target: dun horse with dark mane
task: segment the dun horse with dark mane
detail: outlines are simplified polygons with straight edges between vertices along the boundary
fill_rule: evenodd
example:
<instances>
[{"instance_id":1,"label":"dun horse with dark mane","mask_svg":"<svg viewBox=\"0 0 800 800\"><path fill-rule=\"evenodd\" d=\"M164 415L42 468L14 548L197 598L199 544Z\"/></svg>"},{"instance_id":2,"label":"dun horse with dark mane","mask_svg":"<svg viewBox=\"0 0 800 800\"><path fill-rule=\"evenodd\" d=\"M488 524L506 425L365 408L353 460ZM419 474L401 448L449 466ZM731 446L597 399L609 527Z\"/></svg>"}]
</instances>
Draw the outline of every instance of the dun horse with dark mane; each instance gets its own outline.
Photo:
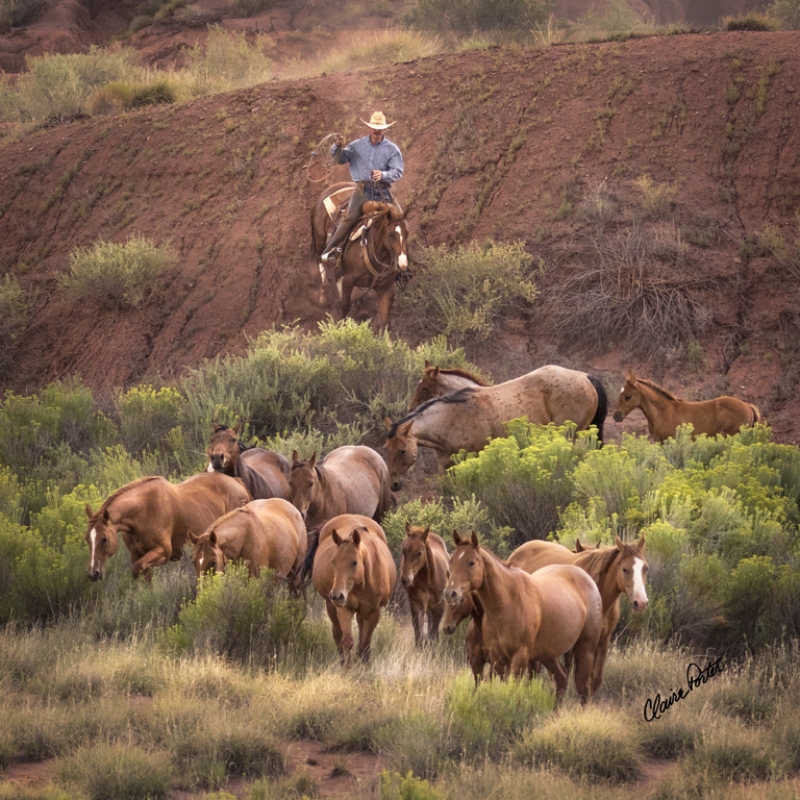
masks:
<instances>
[{"instance_id":1,"label":"dun horse with dark mane","mask_svg":"<svg viewBox=\"0 0 800 800\"><path fill-rule=\"evenodd\" d=\"M151 568L180 558L190 532L202 532L220 516L245 504L251 499L241 481L218 473L201 473L174 485L161 476L141 478L122 487L105 500L97 512L93 512L87 503L86 510L89 521L85 537L90 549L89 577L93 580L100 580L105 562L117 551L119 534L130 552L134 577L142 572L149 581Z\"/></svg>"},{"instance_id":2,"label":"dun horse with dark mane","mask_svg":"<svg viewBox=\"0 0 800 800\"><path fill-rule=\"evenodd\" d=\"M620 393L613 417L616 422L622 422L629 413L636 408L640 408L646 417L650 434L657 443L674 436L679 425L689 423L693 426L693 438L703 433L709 436L737 434L742 426L752 426L761 421L761 414L756 406L731 396L723 396L708 400L695 402L680 399L651 381L638 377L629 371Z\"/></svg>"},{"instance_id":3,"label":"dun horse with dark mane","mask_svg":"<svg viewBox=\"0 0 800 800\"><path fill-rule=\"evenodd\" d=\"M240 427L239 423L232 428L213 422L213 434L207 452L209 461L206 472L218 472L241 479L253 499L268 499L274 497L288 499L290 494L288 482L290 467L288 459L280 453L255 447L248 448L243 446L238 438Z\"/></svg>"},{"instance_id":4,"label":"dun horse with dark mane","mask_svg":"<svg viewBox=\"0 0 800 800\"><path fill-rule=\"evenodd\" d=\"M312 250L317 261L321 278L320 304L326 305L326 289L331 282L336 287L342 319L350 312L352 291L357 287L375 290L379 301L378 327L388 328L395 295L395 281L410 277L407 248L408 242L408 229L403 212L395 205L374 201L364 203L364 215L345 246L339 265L331 270L320 260L335 218L344 204L348 202L355 187L354 183L342 182L329 187L316 202L311 215Z\"/></svg>"}]
</instances>

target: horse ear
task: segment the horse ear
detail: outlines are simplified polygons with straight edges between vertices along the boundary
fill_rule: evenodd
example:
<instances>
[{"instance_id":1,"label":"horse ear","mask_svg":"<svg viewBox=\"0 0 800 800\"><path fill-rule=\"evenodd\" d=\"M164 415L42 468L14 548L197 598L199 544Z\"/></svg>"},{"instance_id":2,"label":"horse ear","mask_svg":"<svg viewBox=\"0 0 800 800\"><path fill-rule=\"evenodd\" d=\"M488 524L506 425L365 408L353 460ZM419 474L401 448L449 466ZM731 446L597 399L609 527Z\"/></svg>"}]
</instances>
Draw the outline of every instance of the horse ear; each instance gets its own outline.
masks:
<instances>
[{"instance_id":1,"label":"horse ear","mask_svg":"<svg viewBox=\"0 0 800 800\"><path fill-rule=\"evenodd\" d=\"M93 518L94 514L91 509L90 505L87 503L85 506L85 510L88 518L91 519Z\"/></svg>"},{"instance_id":2,"label":"horse ear","mask_svg":"<svg viewBox=\"0 0 800 800\"><path fill-rule=\"evenodd\" d=\"M299 463L300 459L299 460L298 454L296 450L293 450L292 455L292 463L295 464Z\"/></svg>"},{"instance_id":3,"label":"horse ear","mask_svg":"<svg viewBox=\"0 0 800 800\"><path fill-rule=\"evenodd\" d=\"M453 530L453 540L456 547L457 547L461 544L463 540L461 538L457 530Z\"/></svg>"},{"instance_id":4,"label":"horse ear","mask_svg":"<svg viewBox=\"0 0 800 800\"><path fill-rule=\"evenodd\" d=\"M432 370L432 375L433 379L438 377L440 372L440 368L438 366L434 366Z\"/></svg>"},{"instance_id":5,"label":"horse ear","mask_svg":"<svg viewBox=\"0 0 800 800\"><path fill-rule=\"evenodd\" d=\"M424 363L424 368L427 369L431 367L433 365L426 359Z\"/></svg>"},{"instance_id":6,"label":"horse ear","mask_svg":"<svg viewBox=\"0 0 800 800\"><path fill-rule=\"evenodd\" d=\"M643 532L642 534L637 542L636 548L637 546L637 548L640 552L644 550L645 546L645 535Z\"/></svg>"},{"instance_id":7,"label":"horse ear","mask_svg":"<svg viewBox=\"0 0 800 800\"><path fill-rule=\"evenodd\" d=\"M353 530L351 536L351 540L356 547L358 548L361 542L361 535L358 528Z\"/></svg>"},{"instance_id":8,"label":"horse ear","mask_svg":"<svg viewBox=\"0 0 800 800\"><path fill-rule=\"evenodd\" d=\"M408 421L399 427L397 433L401 435L408 435L408 434L413 423L413 419Z\"/></svg>"},{"instance_id":9,"label":"horse ear","mask_svg":"<svg viewBox=\"0 0 800 800\"><path fill-rule=\"evenodd\" d=\"M474 529L471 533L471 539L472 545L476 550L480 548L480 547L477 535Z\"/></svg>"},{"instance_id":10,"label":"horse ear","mask_svg":"<svg viewBox=\"0 0 800 800\"><path fill-rule=\"evenodd\" d=\"M238 421L232 428L233 433L238 436L239 432L241 428L241 421Z\"/></svg>"},{"instance_id":11,"label":"horse ear","mask_svg":"<svg viewBox=\"0 0 800 800\"><path fill-rule=\"evenodd\" d=\"M421 537L424 543L426 541L430 532L430 524L428 524L421 536Z\"/></svg>"},{"instance_id":12,"label":"horse ear","mask_svg":"<svg viewBox=\"0 0 800 800\"><path fill-rule=\"evenodd\" d=\"M584 552L585 549L581 542L579 538L577 540L576 538L575 552L577 553Z\"/></svg>"},{"instance_id":13,"label":"horse ear","mask_svg":"<svg viewBox=\"0 0 800 800\"><path fill-rule=\"evenodd\" d=\"M108 522L110 518L110 515L108 509L103 510L103 521Z\"/></svg>"},{"instance_id":14,"label":"horse ear","mask_svg":"<svg viewBox=\"0 0 800 800\"><path fill-rule=\"evenodd\" d=\"M315 450L314 452L308 461L308 465L312 468L315 467L317 454Z\"/></svg>"},{"instance_id":15,"label":"horse ear","mask_svg":"<svg viewBox=\"0 0 800 800\"><path fill-rule=\"evenodd\" d=\"M410 522L406 521L405 526L406 534L409 535L411 530Z\"/></svg>"},{"instance_id":16,"label":"horse ear","mask_svg":"<svg viewBox=\"0 0 800 800\"><path fill-rule=\"evenodd\" d=\"M624 543L619 536L620 535L615 535L616 545L617 549L622 550L624 547Z\"/></svg>"},{"instance_id":17,"label":"horse ear","mask_svg":"<svg viewBox=\"0 0 800 800\"><path fill-rule=\"evenodd\" d=\"M212 427L213 433L217 433L218 431L222 429L223 426L219 425L218 421L216 420L212 420Z\"/></svg>"},{"instance_id":18,"label":"horse ear","mask_svg":"<svg viewBox=\"0 0 800 800\"><path fill-rule=\"evenodd\" d=\"M629 370L626 377L626 381L631 383L634 384L636 383L637 379L636 375L634 374L632 370Z\"/></svg>"},{"instance_id":19,"label":"horse ear","mask_svg":"<svg viewBox=\"0 0 800 800\"><path fill-rule=\"evenodd\" d=\"M209 540L212 545L216 546L218 541L218 539L215 531L213 529L209 534Z\"/></svg>"},{"instance_id":20,"label":"horse ear","mask_svg":"<svg viewBox=\"0 0 800 800\"><path fill-rule=\"evenodd\" d=\"M192 545L196 545L199 540L200 537L196 536L191 530L187 530L187 538Z\"/></svg>"},{"instance_id":21,"label":"horse ear","mask_svg":"<svg viewBox=\"0 0 800 800\"><path fill-rule=\"evenodd\" d=\"M387 430L391 430L392 426L393 428L393 423L391 419L387 416L385 416L384 419L384 423Z\"/></svg>"},{"instance_id":22,"label":"horse ear","mask_svg":"<svg viewBox=\"0 0 800 800\"><path fill-rule=\"evenodd\" d=\"M331 537L333 541L337 547L341 544L343 540L339 534L338 533L336 529L335 528L332 532Z\"/></svg>"}]
</instances>

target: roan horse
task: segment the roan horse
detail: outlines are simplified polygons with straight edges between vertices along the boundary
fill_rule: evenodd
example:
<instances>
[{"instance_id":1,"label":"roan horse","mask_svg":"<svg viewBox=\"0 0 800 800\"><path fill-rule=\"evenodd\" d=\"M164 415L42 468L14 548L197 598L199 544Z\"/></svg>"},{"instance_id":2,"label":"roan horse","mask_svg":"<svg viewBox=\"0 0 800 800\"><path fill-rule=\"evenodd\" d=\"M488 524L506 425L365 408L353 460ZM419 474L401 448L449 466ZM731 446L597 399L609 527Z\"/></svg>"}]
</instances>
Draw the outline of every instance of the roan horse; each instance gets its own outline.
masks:
<instances>
[{"instance_id":1,"label":"roan horse","mask_svg":"<svg viewBox=\"0 0 800 800\"><path fill-rule=\"evenodd\" d=\"M427 618L427 640L433 640L438 638L439 625L445 610L442 594L447 581L449 558L445 543L441 537L430 531L430 527L412 526L406 522L406 537L401 546L400 581L408 596L416 645L421 647L425 638L424 624Z\"/></svg>"},{"instance_id":2,"label":"roan horse","mask_svg":"<svg viewBox=\"0 0 800 800\"><path fill-rule=\"evenodd\" d=\"M458 604L469 592L476 595L484 611L482 633L493 667L504 677L509 673L519 678L534 671L536 661L543 664L555 679L557 704L566 690L568 678L559 658L571 650L574 656L576 689L583 704L591 697L594 659L602 629L602 604L598 588L585 571L570 565L558 565L542 569L531 575L520 569L508 566L488 550L481 547L474 531L470 539L463 539L454 531L455 549L450 558L450 575L444 594L447 604Z\"/></svg>"},{"instance_id":3,"label":"roan horse","mask_svg":"<svg viewBox=\"0 0 800 800\"><path fill-rule=\"evenodd\" d=\"M317 260L321 278L320 305L326 305L326 288L331 281L336 285L342 319L350 312L352 291L356 287L372 289L377 293L379 303L378 328L388 328L395 295L395 280L410 277L407 248L408 240L408 229L403 212L395 205L371 201L364 204L364 215L345 246L338 266L332 271L320 260L337 212L349 199L355 188L354 183L342 182L330 186L316 202L311 215L312 251Z\"/></svg>"},{"instance_id":4,"label":"roan horse","mask_svg":"<svg viewBox=\"0 0 800 800\"><path fill-rule=\"evenodd\" d=\"M134 577L142 573L150 581L150 568L181 558L182 550L190 532L202 532L220 516L245 504L251 499L241 481L218 473L199 473L176 485L159 476L141 478L123 486L106 499L96 513L86 504L86 511L89 521L85 537L90 549L89 577L93 580L101 580L104 563L118 550L118 537L120 533L130 553Z\"/></svg>"},{"instance_id":5,"label":"roan horse","mask_svg":"<svg viewBox=\"0 0 800 800\"><path fill-rule=\"evenodd\" d=\"M290 480L290 499L302 515L308 529L324 523L332 517L346 513L363 515L379 522L392 503L388 470L384 461L377 452L366 446L346 445L333 450L317 464L315 452L307 461L300 460L296 451L293 452Z\"/></svg>"},{"instance_id":6,"label":"roan horse","mask_svg":"<svg viewBox=\"0 0 800 800\"><path fill-rule=\"evenodd\" d=\"M593 549L581 548L580 552L573 552L560 544L541 540L534 540L524 543L511 554L505 563L511 566L516 566L532 574L549 564L573 565L582 569L595 581L600 592L603 608L603 628L596 653L591 691L596 692L602 683L604 667L611 639L620 617L619 598L622 593L627 595L635 612L643 612L649 605L645 587L649 565L644 556L645 539L643 535L636 543L624 543L617 537L615 546Z\"/></svg>"},{"instance_id":7,"label":"roan horse","mask_svg":"<svg viewBox=\"0 0 800 800\"><path fill-rule=\"evenodd\" d=\"M224 572L228 562L240 561L246 563L250 577L258 576L264 567L272 568L277 578L289 582L296 578L307 549L306 529L299 511L289 502L280 498L254 500L242 507L229 512L216 520L198 537L190 532L189 538L194 547L193 559L198 578L208 571Z\"/></svg>"},{"instance_id":8,"label":"roan horse","mask_svg":"<svg viewBox=\"0 0 800 800\"><path fill-rule=\"evenodd\" d=\"M397 571L382 528L373 520L360 515L344 514L329 520L320 531L318 548L314 557L312 577L315 588L325 601L327 612L331 620L333 636L343 664L349 666L354 642L352 631L352 618L356 616L359 632L358 654L365 663L369 660L372 636L380 618L381 610L389 601L396 587Z\"/></svg>"},{"instance_id":9,"label":"roan horse","mask_svg":"<svg viewBox=\"0 0 800 800\"><path fill-rule=\"evenodd\" d=\"M551 364L520 377L492 386L476 385L428 400L395 424L386 416L385 421L388 433L386 445L390 474L393 480L406 473L416 461L419 446L428 447L435 451L441 469L448 468L453 455L463 449L469 452L481 451L490 439L505 436L504 423L523 416L533 424L563 423L570 419L581 431L594 424L598 429L598 438L602 443L602 431L607 409L606 393L598 378Z\"/></svg>"},{"instance_id":10,"label":"roan horse","mask_svg":"<svg viewBox=\"0 0 800 800\"><path fill-rule=\"evenodd\" d=\"M212 422L213 434L207 452L209 461L206 472L221 472L232 477L240 478L253 499L289 498L289 489L288 480L290 472L290 465L288 459L280 453L260 448L245 448L238 439L240 427L239 423L232 428Z\"/></svg>"},{"instance_id":11,"label":"roan horse","mask_svg":"<svg viewBox=\"0 0 800 800\"><path fill-rule=\"evenodd\" d=\"M693 402L680 399L651 381L636 376L630 370L620 393L616 409L613 414L615 422L622 422L629 413L636 408L640 408L646 417L650 434L656 442L661 442L675 435L677 427L682 424L691 423L693 427L693 438L701 434L712 436L719 434L732 435L739 432L741 426L752 426L762 420L760 412L756 406L731 396L723 396L703 401Z\"/></svg>"}]
</instances>

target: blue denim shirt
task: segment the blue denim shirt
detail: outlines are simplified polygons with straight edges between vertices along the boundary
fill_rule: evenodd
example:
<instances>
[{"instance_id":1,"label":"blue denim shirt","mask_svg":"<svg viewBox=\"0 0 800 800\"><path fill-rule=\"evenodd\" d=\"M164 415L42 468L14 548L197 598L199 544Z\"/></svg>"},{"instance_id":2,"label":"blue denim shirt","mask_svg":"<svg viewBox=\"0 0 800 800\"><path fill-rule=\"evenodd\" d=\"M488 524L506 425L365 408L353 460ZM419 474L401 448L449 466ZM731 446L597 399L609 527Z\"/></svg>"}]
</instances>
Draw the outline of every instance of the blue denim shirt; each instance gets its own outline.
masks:
<instances>
[{"instance_id":1,"label":"blue denim shirt","mask_svg":"<svg viewBox=\"0 0 800 800\"><path fill-rule=\"evenodd\" d=\"M334 145L331 149L331 154L335 163L348 163L351 179L355 182L366 182L365 193L368 199L379 199L370 197L371 171L380 169L383 183L390 185L399 180L403 173L404 168L402 155L397 145L385 137L381 141L378 145L373 145L368 135L354 141L342 148L338 148Z\"/></svg>"}]
</instances>

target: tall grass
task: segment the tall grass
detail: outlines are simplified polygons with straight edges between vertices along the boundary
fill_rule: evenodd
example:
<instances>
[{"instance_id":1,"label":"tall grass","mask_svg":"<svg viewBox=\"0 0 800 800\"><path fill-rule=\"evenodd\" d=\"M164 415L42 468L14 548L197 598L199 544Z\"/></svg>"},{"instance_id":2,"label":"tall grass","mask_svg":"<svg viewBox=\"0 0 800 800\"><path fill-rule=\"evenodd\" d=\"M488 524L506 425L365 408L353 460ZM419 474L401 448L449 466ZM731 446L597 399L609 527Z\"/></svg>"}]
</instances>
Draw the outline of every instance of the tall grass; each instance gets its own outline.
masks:
<instances>
[{"instance_id":1,"label":"tall grass","mask_svg":"<svg viewBox=\"0 0 800 800\"><path fill-rule=\"evenodd\" d=\"M325 72L341 72L349 69L370 68L378 64L397 64L431 56L441 51L443 45L436 37L416 32L398 29L392 29L354 35L342 46L334 50L321 64L321 70Z\"/></svg>"}]
</instances>

